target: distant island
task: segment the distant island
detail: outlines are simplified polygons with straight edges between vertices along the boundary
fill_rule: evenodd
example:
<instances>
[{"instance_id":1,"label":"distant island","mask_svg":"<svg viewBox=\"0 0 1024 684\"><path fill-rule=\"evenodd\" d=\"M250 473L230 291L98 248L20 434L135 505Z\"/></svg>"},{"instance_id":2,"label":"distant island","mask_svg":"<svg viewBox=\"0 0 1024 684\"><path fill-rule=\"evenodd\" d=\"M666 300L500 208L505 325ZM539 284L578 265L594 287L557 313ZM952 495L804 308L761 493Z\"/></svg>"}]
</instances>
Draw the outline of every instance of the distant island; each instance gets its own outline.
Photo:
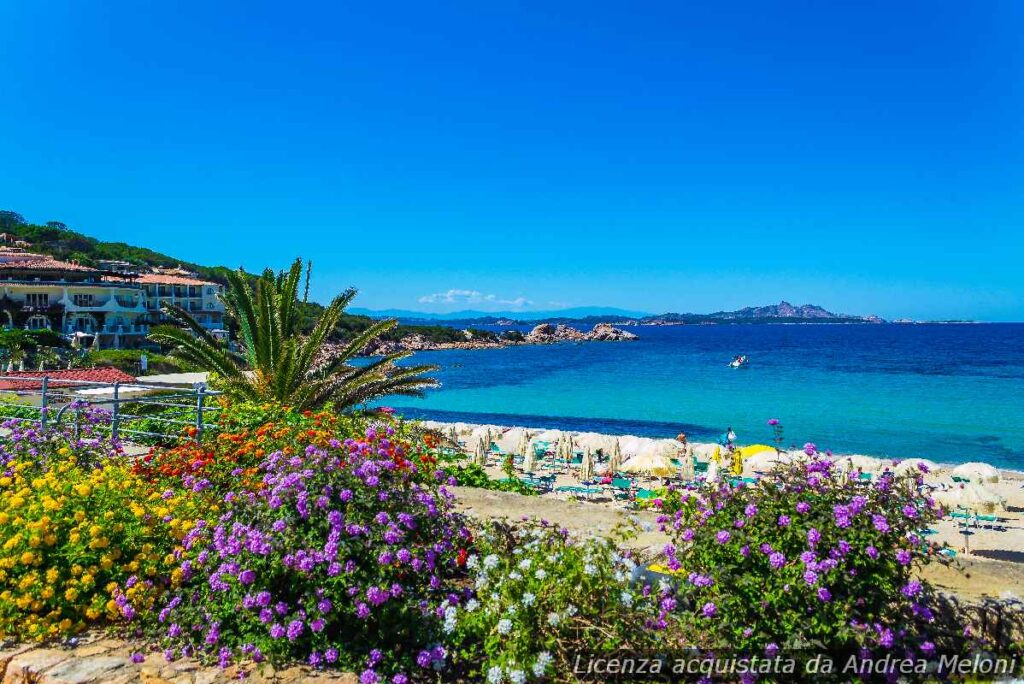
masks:
<instances>
[{"instance_id":1,"label":"distant island","mask_svg":"<svg viewBox=\"0 0 1024 684\"><path fill-rule=\"evenodd\" d=\"M458 312L451 314L427 314L401 310L375 311L363 309L357 312L371 317L395 317L407 324L440 324L454 326L521 326L541 321L554 324L595 324L608 322L610 318L617 326L638 326L793 323L806 324L880 324L888 322L875 315L836 314L814 304L795 305L782 300L779 304L747 307L733 311L720 311L712 313L666 313L658 315L614 315L615 309L598 307L583 307L558 311L525 313L519 312ZM601 310L598 314L583 313L591 310Z\"/></svg>"}]
</instances>

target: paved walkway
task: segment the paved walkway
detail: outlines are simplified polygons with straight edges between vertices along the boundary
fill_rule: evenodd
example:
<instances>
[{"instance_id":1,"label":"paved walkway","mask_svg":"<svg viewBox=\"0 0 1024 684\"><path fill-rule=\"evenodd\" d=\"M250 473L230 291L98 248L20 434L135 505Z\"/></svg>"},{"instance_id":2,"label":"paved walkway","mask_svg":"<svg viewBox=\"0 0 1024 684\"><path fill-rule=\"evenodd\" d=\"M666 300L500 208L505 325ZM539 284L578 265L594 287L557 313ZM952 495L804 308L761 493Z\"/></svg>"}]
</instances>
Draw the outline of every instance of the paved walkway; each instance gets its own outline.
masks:
<instances>
[{"instance_id":1,"label":"paved walkway","mask_svg":"<svg viewBox=\"0 0 1024 684\"><path fill-rule=\"evenodd\" d=\"M140 682L144 684L218 684L239 680L239 670L235 668L222 669L203 665L188 659L167 663L159 653L149 653L143 663L133 663L131 657L136 648L130 642L105 637L100 631L84 634L73 647L63 647L28 645L0 645L0 675L2 684L124 684ZM352 673L325 674L300 665L279 671L266 664L261 670L253 670L245 681L264 683L357 684L358 678Z\"/></svg>"}]
</instances>

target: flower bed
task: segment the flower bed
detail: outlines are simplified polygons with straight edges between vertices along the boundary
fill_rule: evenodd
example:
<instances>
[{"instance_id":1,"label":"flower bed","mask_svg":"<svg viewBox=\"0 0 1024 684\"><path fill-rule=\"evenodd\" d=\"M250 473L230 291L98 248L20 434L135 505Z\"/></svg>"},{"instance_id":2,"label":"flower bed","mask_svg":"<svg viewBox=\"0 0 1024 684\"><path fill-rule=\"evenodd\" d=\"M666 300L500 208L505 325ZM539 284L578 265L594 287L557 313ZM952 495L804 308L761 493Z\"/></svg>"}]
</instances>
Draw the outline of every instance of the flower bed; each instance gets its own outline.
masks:
<instances>
[{"instance_id":1,"label":"flower bed","mask_svg":"<svg viewBox=\"0 0 1024 684\"><path fill-rule=\"evenodd\" d=\"M225 409L217 436L158 449L132 464L103 435L101 414L79 436L14 424L0 446L0 637L39 640L76 633L91 625L108 625L148 639L165 659L189 657L224 666L251 668L264 661L356 670L364 682L453 678L517 683L547 677L560 679L577 651L713 649L724 644L747 653L770 654L782 648L821 645L928 654L935 646L928 634L930 588L914 579L913 569L933 559L917 531L933 521L938 511L920 491L920 477L863 483L833 471L829 457L814 452L760 485L665 491L659 499L662 526L674 538L653 572L630 547L631 537L580 539L542 523L468 525L452 511L453 474L435 462L429 443L387 414L353 417L245 404Z\"/></svg>"}]
</instances>

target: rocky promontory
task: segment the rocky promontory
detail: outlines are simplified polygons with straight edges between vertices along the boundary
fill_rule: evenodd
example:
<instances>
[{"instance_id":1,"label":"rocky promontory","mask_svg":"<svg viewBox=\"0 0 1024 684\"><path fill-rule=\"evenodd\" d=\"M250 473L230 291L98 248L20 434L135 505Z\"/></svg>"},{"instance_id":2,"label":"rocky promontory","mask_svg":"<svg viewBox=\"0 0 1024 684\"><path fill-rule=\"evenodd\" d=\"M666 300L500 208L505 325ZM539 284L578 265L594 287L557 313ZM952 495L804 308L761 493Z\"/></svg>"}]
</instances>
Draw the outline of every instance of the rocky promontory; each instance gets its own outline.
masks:
<instances>
[{"instance_id":1,"label":"rocky promontory","mask_svg":"<svg viewBox=\"0 0 1024 684\"><path fill-rule=\"evenodd\" d=\"M535 326L529 333L509 333L499 334L476 330L459 330L463 339L455 341L436 342L421 334L416 333L408 335L398 340L379 340L367 349L367 355L378 355L406 351L419 351L457 349L483 349L527 345L598 341L607 342L630 341L638 339L637 335L605 323L598 323L591 330L586 332L565 324L543 323Z\"/></svg>"}]
</instances>

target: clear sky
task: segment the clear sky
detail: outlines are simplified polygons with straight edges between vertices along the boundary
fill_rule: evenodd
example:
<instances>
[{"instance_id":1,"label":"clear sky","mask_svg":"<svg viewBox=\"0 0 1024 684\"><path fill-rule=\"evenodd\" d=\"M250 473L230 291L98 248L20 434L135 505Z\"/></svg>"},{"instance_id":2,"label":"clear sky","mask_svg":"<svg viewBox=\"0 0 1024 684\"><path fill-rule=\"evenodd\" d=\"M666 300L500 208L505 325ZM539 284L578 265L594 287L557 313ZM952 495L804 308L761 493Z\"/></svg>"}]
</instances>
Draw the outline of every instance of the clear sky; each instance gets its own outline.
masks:
<instances>
[{"instance_id":1,"label":"clear sky","mask_svg":"<svg viewBox=\"0 0 1024 684\"><path fill-rule=\"evenodd\" d=\"M242 2L36 2L0 2L0 205L36 221L59 220L99 238L143 244L196 262L280 268L297 255L313 258L318 299L351 284L360 288L359 306L431 310L604 305L652 311L708 311L786 300L854 313L1024 321L1024 2L1010 1L790 2Z\"/></svg>"}]
</instances>

